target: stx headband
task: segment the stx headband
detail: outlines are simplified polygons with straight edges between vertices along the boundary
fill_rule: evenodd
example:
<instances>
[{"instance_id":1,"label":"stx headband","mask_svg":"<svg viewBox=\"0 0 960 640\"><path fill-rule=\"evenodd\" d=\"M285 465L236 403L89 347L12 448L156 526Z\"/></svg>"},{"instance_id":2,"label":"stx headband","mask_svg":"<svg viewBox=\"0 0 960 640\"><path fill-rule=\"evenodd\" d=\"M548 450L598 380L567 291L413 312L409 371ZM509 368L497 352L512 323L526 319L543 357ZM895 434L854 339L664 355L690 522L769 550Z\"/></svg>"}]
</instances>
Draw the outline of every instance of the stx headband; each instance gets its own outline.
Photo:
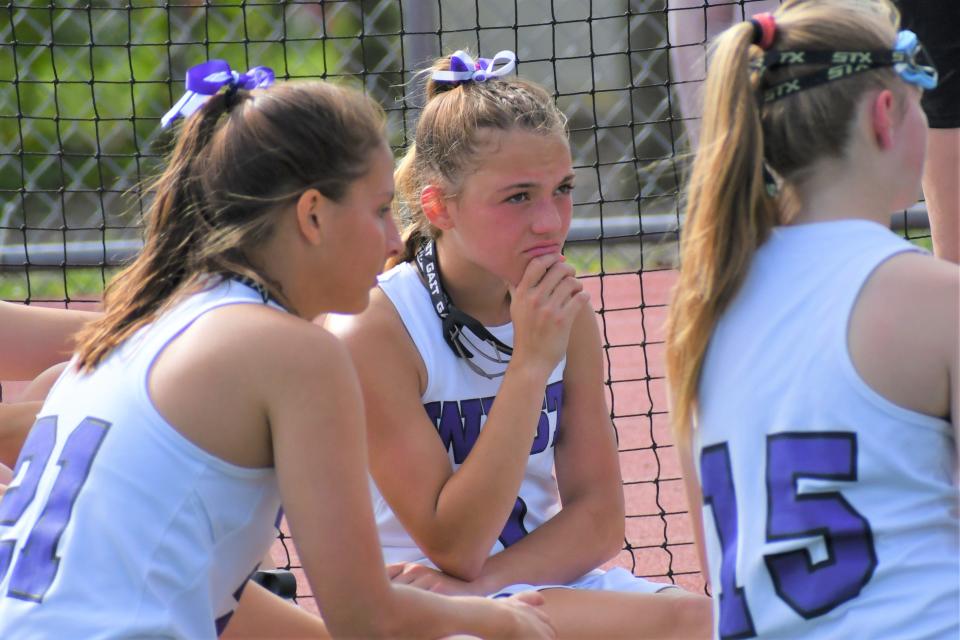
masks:
<instances>
[{"instance_id":1,"label":"stx headband","mask_svg":"<svg viewBox=\"0 0 960 640\"><path fill-rule=\"evenodd\" d=\"M767 70L787 66L814 65L826 65L823 69L767 87L763 92L763 102L771 103L801 91L872 69L892 66L903 80L927 90L935 88L938 82L938 73L913 32L906 30L899 32L894 50L866 51L805 51L799 50L769 51L755 66L761 74Z\"/></svg>"}]
</instances>

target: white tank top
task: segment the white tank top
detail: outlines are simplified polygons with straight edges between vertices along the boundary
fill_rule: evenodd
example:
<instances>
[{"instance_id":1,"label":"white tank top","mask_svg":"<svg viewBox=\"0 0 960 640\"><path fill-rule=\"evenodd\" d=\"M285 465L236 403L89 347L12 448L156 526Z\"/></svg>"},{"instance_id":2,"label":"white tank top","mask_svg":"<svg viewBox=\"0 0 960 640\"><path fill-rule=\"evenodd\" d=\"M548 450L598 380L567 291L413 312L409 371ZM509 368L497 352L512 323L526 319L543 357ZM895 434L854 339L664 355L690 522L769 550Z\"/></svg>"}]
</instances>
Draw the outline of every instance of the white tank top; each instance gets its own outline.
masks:
<instances>
[{"instance_id":1,"label":"white tank top","mask_svg":"<svg viewBox=\"0 0 960 640\"><path fill-rule=\"evenodd\" d=\"M448 453L454 471L459 468L479 436L503 378L489 379L474 372L461 358L457 357L444 341L441 322L432 305L429 294L412 263L401 263L381 276L378 283L398 312L427 369L427 386L421 398L428 417L435 427ZM525 476L520 487L514 509L491 553L499 552L554 516L561 508L554 466L554 448L563 395L564 358L549 376L543 399L537 432L532 445ZM380 538L386 562L413 561L432 565L402 526L371 479L370 484ZM513 324L487 328L498 339L508 345L513 343ZM506 365L495 365L476 355L486 371L503 371ZM471 342L493 356L494 351L470 334Z\"/></svg>"},{"instance_id":2,"label":"white tank top","mask_svg":"<svg viewBox=\"0 0 960 640\"><path fill-rule=\"evenodd\" d=\"M836 638L960 638L960 577L955 444L950 423L897 406L869 388L857 373L847 348L847 330L853 306L865 282L881 262L915 247L874 222L847 220L779 228L757 253L742 288L716 326L707 349L699 391L699 428L694 435L695 457L704 495L703 517L717 637Z\"/></svg>"},{"instance_id":3,"label":"white tank top","mask_svg":"<svg viewBox=\"0 0 960 640\"><path fill-rule=\"evenodd\" d=\"M227 281L187 298L117 348L90 374L78 375L72 367L61 376L41 410L18 460L13 483L0 504L0 638L93 638L140 637L211 638L219 634L233 612L242 588L271 543L280 502L274 468L241 468L217 458L185 439L156 410L147 392L148 371L163 349L205 312L227 304L262 304L261 296L245 285Z\"/></svg>"}]
</instances>

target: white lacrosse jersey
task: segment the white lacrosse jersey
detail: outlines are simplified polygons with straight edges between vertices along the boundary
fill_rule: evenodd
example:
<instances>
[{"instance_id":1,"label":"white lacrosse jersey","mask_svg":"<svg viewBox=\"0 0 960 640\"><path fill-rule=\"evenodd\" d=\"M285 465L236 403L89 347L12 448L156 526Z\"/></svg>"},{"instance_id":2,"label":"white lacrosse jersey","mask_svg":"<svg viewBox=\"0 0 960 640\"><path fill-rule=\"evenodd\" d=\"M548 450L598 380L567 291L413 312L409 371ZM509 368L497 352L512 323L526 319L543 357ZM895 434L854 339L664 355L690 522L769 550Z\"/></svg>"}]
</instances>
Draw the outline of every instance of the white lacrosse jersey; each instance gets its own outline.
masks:
<instances>
[{"instance_id":1,"label":"white lacrosse jersey","mask_svg":"<svg viewBox=\"0 0 960 640\"><path fill-rule=\"evenodd\" d=\"M859 219L776 228L757 253L741 289L717 323L707 349L699 390L698 428L694 433L695 460L703 492L703 519L714 610L715 638L869 638L952 639L960 637L960 532L954 434L949 422L897 406L870 388L859 375L848 351L847 330L859 292L877 267L892 256L917 249L879 224Z\"/></svg>"},{"instance_id":2,"label":"white lacrosse jersey","mask_svg":"<svg viewBox=\"0 0 960 640\"><path fill-rule=\"evenodd\" d=\"M415 265L411 263L402 263L380 276L379 284L398 312L426 367L428 379L422 399L424 410L448 452L452 467L455 471L463 463L479 436L500 386L503 377L489 379L474 372L445 342L441 323ZM550 375L544 393L537 431L532 443L525 476L520 487L514 508L490 554L502 550L551 518L560 510L560 500L554 468L554 451L563 397L564 358ZM372 480L370 484L382 548L387 563L405 561L431 564L402 526ZM510 346L513 342L513 327L511 323L487 328L500 341ZM466 330L470 351L482 350L493 358L497 357L495 350ZM477 364L490 373L505 371L507 362L497 363L475 354Z\"/></svg>"},{"instance_id":3,"label":"white lacrosse jersey","mask_svg":"<svg viewBox=\"0 0 960 640\"><path fill-rule=\"evenodd\" d=\"M379 284L398 312L427 369L427 386L421 398L425 412L446 449L454 472L463 463L479 436L501 384L502 377L488 378L475 372L463 359L456 356L444 340L442 325L415 265L403 262L380 277ZM499 537L490 550L491 556L522 538L558 513L561 505L554 463L554 451L563 402L563 375L566 362L564 357L550 375L543 396L537 431L532 443L526 469L514 507ZM637 577L620 566L607 571L595 569L564 585L515 583L487 596L500 597L528 590L560 587L642 593L654 593L672 588L671 584L658 583ZM370 485L381 544L386 562L414 562L435 567L405 530L371 478ZM465 343L472 352L485 352L490 359L475 354L476 364L489 374L505 372L507 362L492 362L498 357L495 350L466 329ZM513 325L509 324L486 328L504 344L513 345Z\"/></svg>"},{"instance_id":4,"label":"white lacrosse jersey","mask_svg":"<svg viewBox=\"0 0 960 640\"><path fill-rule=\"evenodd\" d=\"M188 441L156 411L147 387L149 369L166 346L205 312L224 305L264 303L259 294L244 284L223 282L187 298L111 352L92 373L80 375L71 367L60 377L41 410L17 461L14 480L0 504L0 637L21 639L74 638L213 638L221 632L235 609L242 589L271 544L280 501L274 468L243 468L221 460ZM210 424L211 429L226 429L225 425Z\"/></svg>"}]
</instances>

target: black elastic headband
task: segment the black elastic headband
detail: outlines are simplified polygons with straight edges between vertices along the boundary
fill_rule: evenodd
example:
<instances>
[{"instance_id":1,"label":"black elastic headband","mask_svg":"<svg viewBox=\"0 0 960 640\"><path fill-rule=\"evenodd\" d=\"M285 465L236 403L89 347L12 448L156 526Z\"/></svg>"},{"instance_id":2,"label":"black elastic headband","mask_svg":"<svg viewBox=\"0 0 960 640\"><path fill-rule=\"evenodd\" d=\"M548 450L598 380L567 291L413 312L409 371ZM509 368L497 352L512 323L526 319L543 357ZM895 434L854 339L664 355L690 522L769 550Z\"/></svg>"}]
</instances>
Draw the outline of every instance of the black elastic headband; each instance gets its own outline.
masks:
<instances>
[{"instance_id":1,"label":"black elastic headband","mask_svg":"<svg viewBox=\"0 0 960 640\"><path fill-rule=\"evenodd\" d=\"M879 68L916 64L915 56L903 51L875 50L873 51L770 51L753 65L761 74L767 70L788 66L811 65L825 65L826 67L806 75L781 82L765 88L762 95L765 103L773 102L807 89L863 72Z\"/></svg>"}]
</instances>

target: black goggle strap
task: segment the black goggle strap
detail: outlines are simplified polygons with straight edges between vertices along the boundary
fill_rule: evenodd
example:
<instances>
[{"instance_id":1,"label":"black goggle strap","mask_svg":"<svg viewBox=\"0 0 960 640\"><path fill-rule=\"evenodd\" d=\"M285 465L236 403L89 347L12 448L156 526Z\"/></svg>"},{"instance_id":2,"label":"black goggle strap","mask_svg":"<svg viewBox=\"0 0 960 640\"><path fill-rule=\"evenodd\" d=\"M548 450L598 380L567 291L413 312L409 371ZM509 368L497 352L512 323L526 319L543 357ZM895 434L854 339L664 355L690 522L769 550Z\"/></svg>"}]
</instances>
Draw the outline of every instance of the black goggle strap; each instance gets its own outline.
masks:
<instances>
[{"instance_id":1,"label":"black goggle strap","mask_svg":"<svg viewBox=\"0 0 960 640\"><path fill-rule=\"evenodd\" d=\"M504 376L509 359L500 356L509 356L511 348L495 338L478 322L470 316L461 312L454 307L451 311L450 316L443 321L445 338L448 345L459 358L476 374L491 380ZM481 332L486 334L490 337L483 340L494 353L493 358L471 340L469 332L464 331L464 326L476 335ZM504 367L499 371L489 372L485 370L473 359L474 353L489 361ZM469 319L470 324L455 321L452 316L458 316L462 319ZM472 352L467 345L473 348Z\"/></svg>"},{"instance_id":2,"label":"black goggle strap","mask_svg":"<svg viewBox=\"0 0 960 640\"><path fill-rule=\"evenodd\" d=\"M827 65L823 69L767 87L763 87L762 98L765 103L773 102L794 94L798 92L873 69L903 64L919 68L928 67L934 70L922 48L918 47L912 54L901 51L770 51L750 66L761 74L767 70L786 66L809 65Z\"/></svg>"},{"instance_id":3,"label":"black goggle strap","mask_svg":"<svg viewBox=\"0 0 960 640\"><path fill-rule=\"evenodd\" d=\"M261 298L264 304L271 302L284 310L289 312L286 306L269 293L266 287L260 282L246 276L234 273L230 273L229 279L244 285L254 290Z\"/></svg>"},{"instance_id":4,"label":"black goggle strap","mask_svg":"<svg viewBox=\"0 0 960 640\"><path fill-rule=\"evenodd\" d=\"M505 363L503 359L489 357L471 343L462 329L466 328L489 345L499 354L512 355L512 348L498 339L477 320L454 306L443 288L436 253L435 241L426 242L418 251L415 258L418 269L425 281L434 309L442 323L444 339L453 352L459 357L469 361L475 354L467 348L464 342L472 345L478 354L494 362ZM490 377L487 373L474 366L470 367L482 375Z\"/></svg>"}]
</instances>

